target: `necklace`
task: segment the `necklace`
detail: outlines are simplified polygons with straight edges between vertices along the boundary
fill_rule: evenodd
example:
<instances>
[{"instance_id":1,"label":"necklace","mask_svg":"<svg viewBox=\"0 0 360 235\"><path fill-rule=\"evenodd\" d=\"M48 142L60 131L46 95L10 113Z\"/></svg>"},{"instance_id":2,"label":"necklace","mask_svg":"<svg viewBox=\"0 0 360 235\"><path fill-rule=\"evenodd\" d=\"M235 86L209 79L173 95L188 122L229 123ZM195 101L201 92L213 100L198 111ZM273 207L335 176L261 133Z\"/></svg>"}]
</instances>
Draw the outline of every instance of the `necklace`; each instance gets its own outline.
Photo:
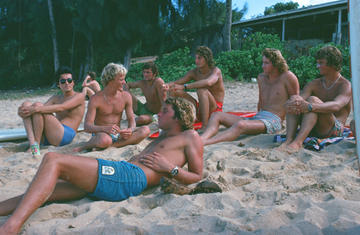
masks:
<instances>
[{"instance_id":1,"label":"necklace","mask_svg":"<svg viewBox=\"0 0 360 235\"><path fill-rule=\"evenodd\" d=\"M328 90L331 89L340 78L341 77L341 73L336 80L328 87L326 87L325 79L322 80L323 87Z\"/></svg>"}]
</instances>

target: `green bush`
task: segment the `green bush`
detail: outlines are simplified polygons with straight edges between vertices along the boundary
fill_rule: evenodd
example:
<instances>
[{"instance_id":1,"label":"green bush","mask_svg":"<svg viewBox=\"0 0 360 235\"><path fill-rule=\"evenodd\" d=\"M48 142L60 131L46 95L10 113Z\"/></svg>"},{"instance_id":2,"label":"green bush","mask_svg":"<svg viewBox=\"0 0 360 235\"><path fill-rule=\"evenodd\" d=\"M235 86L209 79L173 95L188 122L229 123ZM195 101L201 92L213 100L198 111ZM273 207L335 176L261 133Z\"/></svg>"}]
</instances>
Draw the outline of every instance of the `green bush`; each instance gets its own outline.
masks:
<instances>
[{"instance_id":1,"label":"green bush","mask_svg":"<svg viewBox=\"0 0 360 235\"><path fill-rule=\"evenodd\" d=\"M250 53L251 52L247 51L234 50L229 52L223 52L218 55L215 60L217 65L221 70L225 79L248 80L252 77L257 76L257 73L255 76L256 71L254 71L255 66Z\"/></svg>"},{"instance_id":2,"label":"green bush","mask_svg":"<svg viewBox=\"0 0 360 235\"><path fill-rule=\"evenodd\" d=\"M241 50L244 51L248 51L250 54L254 64L254 67L251 68L252 74L249 76L253 77L257 77L258 74L262 72L262 67L261 69L262 61L262 51L266 48L274 48L280 50L285 58L286 58L286 53L284 53L284 44L280 39L278 35L269 34L265 34L260 32L257 32L252 34L245 38L244 42L243 42Z\"/></svg>"},{"instance_id":3,"label":"green bush","mask_svg":"<svg viewBox=\"0 0 360 235\"><path fill-rule=\"evenodd\" d=\"M185 47L185 48L177 50L167 54L162 55L154 62L158 67L159 71L159 75L166 83L177 80L182 77L190 70L195 67L194 58L190 54L189 48ZM143 63L140 63L131 65L129 72L127 76L127 81L134 81L142 79L142 71Z\"/></svg>"},{"instance_id":4,"label":"green bush","mask_svg":"<svg viewBox=\"0 0 360 235\"><path fill-rule=\"evenodd\" d=\"M301 56L297 58L289 60L287 62L289 66L289 70L293 72L297 77L301 88L303 88L305 84L317 77L318 77L318 70L317 70L314 57L310 56Z\"/></svg>"},{"instance_id":5,"label":"green bush","mask_svg":"<svg viewBox=\"0 0 360 235\"><path fill-rule=\"evenodd\" d=\"M165 54L161 56L160 57L156 62L156 63L158 67L160 76L164 79L165 82L169 82L174 81L184 76L187 72L195 67L194 58L191 56L189 48L185 47L185 48L177 50L168 54Z\"/></svg>"}]
</instances>

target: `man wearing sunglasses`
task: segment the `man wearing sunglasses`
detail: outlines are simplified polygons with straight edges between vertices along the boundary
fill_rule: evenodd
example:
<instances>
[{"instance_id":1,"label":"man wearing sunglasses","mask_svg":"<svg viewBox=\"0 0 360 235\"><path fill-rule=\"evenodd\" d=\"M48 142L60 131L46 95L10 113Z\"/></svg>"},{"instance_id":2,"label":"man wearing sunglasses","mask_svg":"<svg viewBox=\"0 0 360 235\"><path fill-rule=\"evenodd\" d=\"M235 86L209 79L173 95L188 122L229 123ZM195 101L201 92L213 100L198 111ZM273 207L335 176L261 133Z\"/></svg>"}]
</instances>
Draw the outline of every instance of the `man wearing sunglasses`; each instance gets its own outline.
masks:
<instances>
[{"instance_id":1,"label":"man wearing sunglasses","mask_svg":"<svg viewBox=\"0 0 360 235\"><path fill-rule=\"evenodd\" d=\"M67 67L61 67L56 73L56 81L61 90L61 94L54 95L44 104L37 102L33 103L26 101L18 108L18 114L23 120L30 146L31 151L33 156L39 156L40 152L39 143L46 145L62 146L71 143L82 120L85 109L85 98L83 93L78 93L73 90L74 84L71 69Z\"/></svg>"},{"instance_id":2,"label":"man wearing sunglasses","mask_svg":"<svg viewBox=\"0 0 360 235\"><path fill-rule=\"evenodd\" d=\"M136 128L135 119L132 106L132 98L130 93L122 89L126 82L125 77L127 73L127 69L122 64L109 63L103 70L101 77L104 89L91 97L88 106L87 113L85 119L84 128L86 132L92 133L92 138L81 146L72 150L78 152L85 150L89 150L96 148L104 149L111 146L116 147L123 147L127 145L137 144L149 135L150 129L146 126ZM120 124L124 110L125 112L128 124L128 128L121 129Z\"/></svg>"}]
</instances>

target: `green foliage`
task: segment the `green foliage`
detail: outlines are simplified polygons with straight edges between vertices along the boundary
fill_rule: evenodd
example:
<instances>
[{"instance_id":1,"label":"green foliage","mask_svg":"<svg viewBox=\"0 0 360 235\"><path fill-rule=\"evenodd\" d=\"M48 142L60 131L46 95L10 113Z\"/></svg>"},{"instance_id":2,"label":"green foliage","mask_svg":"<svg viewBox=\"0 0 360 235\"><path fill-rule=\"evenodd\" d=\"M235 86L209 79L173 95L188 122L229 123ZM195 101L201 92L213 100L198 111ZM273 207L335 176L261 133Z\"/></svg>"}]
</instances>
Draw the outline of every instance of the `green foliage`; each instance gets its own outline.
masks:
<instances>
[{"instance_id":1,"label":"green foliage","mask_svg":"<svg viewBox=\"0 0 360 235\"><path fill-rule=\"evenodd\" d=\"M316 68L315 61L314 57L310 56L301 56L297 58L290 60L287 61L289 66L289 68L298 78L299 83L301 88L303 88L305 84L314 79L318 77L318 71Z\"/></svg>"},{"instance_id":2,"label":"green foliage","mask_svg":"<svg viewBox=\"0 0 360 235\"><path fill-rule=\"evenodd\" d=\"M190 70L194 67L194 58L190 54L189 48L185 47L186 48L176 50L170 53L162 55L155 62L159 70L159 75L165 82L169 82L174 81L182 77ZM127 81L136 81L142 79L142 71L143 63L140 63L131 65L129 72L127 76Z\"/></svg>"},{"instance_id":3,"label":"green foliage","mask_svg":"<svg viewBox=\"0 0 360 235\"><path fill-rule=\"evenodd\" d=\"M266 7L264 13L265 16L277 13L291 10L298 9L299 5L297 2L295 2L289 1L291 2L281 3L282 2L276 3L276 4L269 7Z\"/></svg>"},{"instance_id":4,"label":"green foliage","mask_svg":"<svg viewBox=\"0 0 360 235\"><path fill-rule=\"evenodd\" d=\"M172 81L174 81L182 77L186 74L186 72L194 68L194 59L190 54L190 50L186 47L182 49L179 49L171 53L162 55L156 62L157 65L159 69L159 73L162 78L167 82Z\"/></svg>"},{"instance_id":5,"label":"green foliage","mask_svg":"<svg viewBox=\"0 0 360 235\"><path fill-rule=\"evenodd\" d=\"M251 58L251 54L249 50L244 51L236 50L231 50L233 51L220 53L215 59L216 64L221 70L225 79L249 80L250 78L254 76L255 71L254 70L255 67L254 62Z\"/></svg>"},{"instance_id":6,"label":"green foliage","mask_svg":"<svg viewBox=\"0 0 360 235\"><path fill-rule=\"evenodd\" d=\"M281 41L278 35L266 34L259 32L257 32L252 34L245 38L244 42L241 49L243 51L249 51L251 58L250 58L253 62L253 66L248 70L252 73L248 75L251 77L247 77L245 78L250 79L252 77L257 77L258 74L262 72L261 66L262 64L262 53L263 49L268 48L274 48L279 50L283 52L284 45ZM284 57L286 57L286 53L282 53Z\"/></svg>"}]
</instances>

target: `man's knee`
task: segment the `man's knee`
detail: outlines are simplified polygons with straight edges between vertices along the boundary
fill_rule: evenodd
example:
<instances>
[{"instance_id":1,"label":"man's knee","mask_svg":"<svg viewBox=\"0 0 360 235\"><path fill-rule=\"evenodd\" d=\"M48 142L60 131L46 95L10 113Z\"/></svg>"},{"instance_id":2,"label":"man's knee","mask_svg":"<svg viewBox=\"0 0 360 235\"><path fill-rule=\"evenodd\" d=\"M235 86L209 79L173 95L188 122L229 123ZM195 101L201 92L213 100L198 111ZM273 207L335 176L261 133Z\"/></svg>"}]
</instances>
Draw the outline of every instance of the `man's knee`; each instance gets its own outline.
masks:
<instances>
[{"instance_id":1,"label":"man's knee","mask_svg":"<svg viewBox=\"0 0 360 235\"><path fill-rule=\"evenodd\" d=\"M199 88L198 90L197 88L197 93L198 97L201 97L208 96L209 92L208 89L204 88Z\"/></svg>"},{"instance_id":2,"label":"man's knee","mask_svg":"<svg viewBox=\"0 0 360 235\"><path fill-rule=\"evenodd\" d=\"M49 152L45 154L43 158L42 162L43 166L45 164L55 164L59 158L59 154L54 152Z\"/></svg>"},{"instance_id":3,"label":"man's knee","mask_svg":"<svg viewBox=\"0 0 360 235\"><path fill-rule=\"evenodd\" d=\"M102 148L106 148L110 146L111 144L112 146L112 140L110 136L101 136L103 137L99 138L97 145L97 147Z\"/></svg>"},{"instance_id":4,"label":"man's knee","mask_svg":"<svg viewBox=\"0 0 360 235\"><path fill-rule=\"evenodd\" d=\"M307 100L308 102L313 103L322 103L324 102L317 97L315 96L310 96Z\"/></svg>"},{"instance_id":5,"label":"man's knee","mask_svg":"<svg viewBox=\"0 0 360 235\"><path fill-rule=\"evenodd\" d=\"M234 124L234 126L235 128L240 131L240 130L244 130L246 127L246 125L244 121L242 120L238 121Z\"/></svg>"},{"instance_id":6,"label":"man's knee","mask_svg":"<svg viewBox=\"0 0 360 235\"><path fill-rule=\"evenodd\" d=\"M22 103L20 107L27 107L32 105L32 103L28 101L26 101Z\"/></svg>"},{"instance_id":7,"label":"man's knee","mask_svg":"<svg viewBox=\"0 0 360 235\"><path fill-rule=\"evenodd\" d=\"M215 112L213 113L212 113L209 119L218 120L216 121L221 121L223 118L223 113L221 112Z\"/></svg>"},{"instance_id":8,"label":"man's knee","mask_svg":"<svg viewBox=\"0 0 360 235\"><path fill-rule=\"evenodd\" d=\"M140 136L144 137L144 138L150 134L150 132L151 132L149 127L147 126L141 126L143 127L138 127L140 128L136 131L139 132Z\"/></svg>"}]
</instances>

